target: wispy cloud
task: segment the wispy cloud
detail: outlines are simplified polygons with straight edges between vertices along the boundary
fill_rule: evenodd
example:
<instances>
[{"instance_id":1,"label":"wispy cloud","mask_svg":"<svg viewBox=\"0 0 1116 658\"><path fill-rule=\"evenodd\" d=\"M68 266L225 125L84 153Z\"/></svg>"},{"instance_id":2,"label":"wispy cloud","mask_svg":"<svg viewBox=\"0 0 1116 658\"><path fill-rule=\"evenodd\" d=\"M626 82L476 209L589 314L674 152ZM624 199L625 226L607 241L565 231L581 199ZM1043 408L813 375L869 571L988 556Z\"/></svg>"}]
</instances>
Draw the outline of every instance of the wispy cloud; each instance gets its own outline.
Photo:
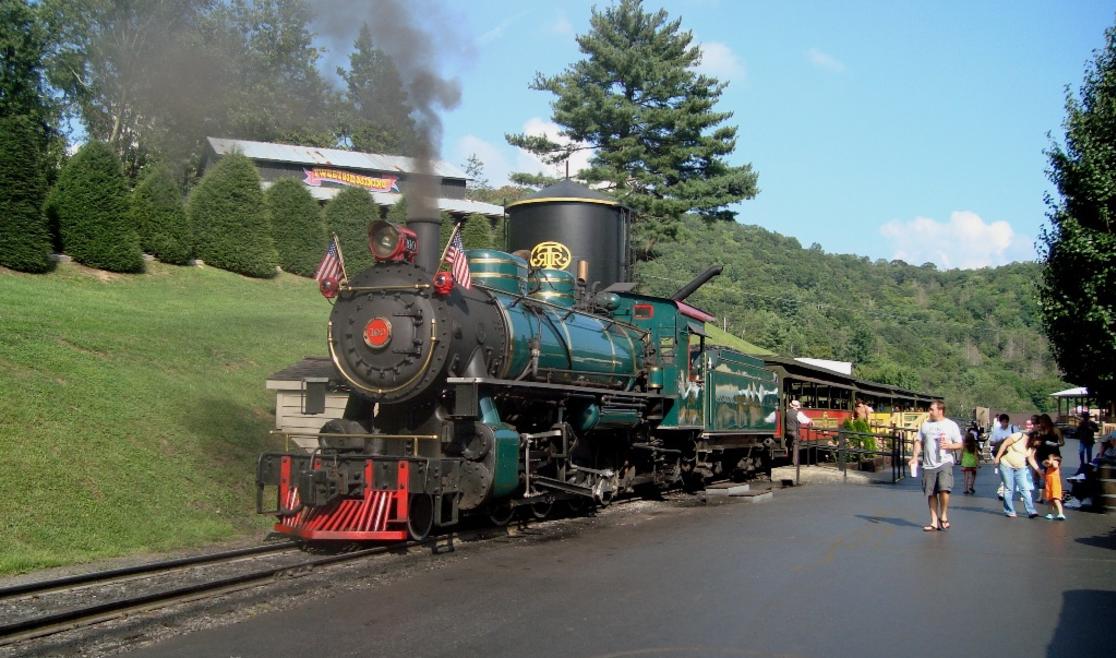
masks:
<instances>
[{"instance_id":1,"label":"wispy cloud","mask_svg":"<svg viewBox=\"0 0 1116 658\"><path fill-rule=\"evenodd\" d=\"M518 171L522 171L534 173L545 173L552 176L564 176L566 169L564 163L550 166L534 155L521 149L517 149L518 155L517 163ZM533 117L526 121L523 127L523 132L529 135L537 135L544 136L554 142L565 145L570 144L571 140L559 134L561 129L556 123L537 117ZM591 150L586 149L575 152L569 159L569 171L571 176L588 167L589 161L592 154Z\"/></svg>"},{"instance_id":2,"label":"wispy cloud","mask_svg":"<svg viewBox=\"0 0 1116 658\"><path fill-rule=\"evenodd\" d=\"M744 62L726 43L712 41L700 44L702 58L700 63L695 67L697 71L723 80L742 79L746 74L746 68Z\"/></svg>"},{"instance_id":3,"label":"wispy cloud","mask_svg":"<svg viewBox=\"0 0 1116 658\"><path fill-rule=\"evenodd\" d=\"M541 173L557 177L565 176L565 164L548 165L539 158L527 151L510 146L501 139L499 143L493 143L471 133L457 140L453 150L453 163L462 165L471 155L476 154L484 165L484 174L490 184L497 187L508 183L510 174L514 172ZM523 124L522 131L527 134L545 136L551 140L561 144L567 144L571 141L560 135L560 127L553 122L537 117L532 117ZM587 167L592 153L588 149L577 152L571 156L569 170L572 175Z\"/></svg>"},{"instance_id":4,"label":"wispy cloud","mask_svg":"<svg viewBox=\"0 0 1116 658\"><path fill-rule=\"evenodd\" d=\"M1036 259L1032 237L1016 233L1007 221L986 222L977 213L970 211L954 211L947 222L940 222L932 218L918 217L908 221L892 220L881 226L880 233L889 244L894 258L916 265L931 262L943 269L970 269L1001 265L1015 261Z\"/></svg>"},{"instance_id":5,"label":"wispy cloud","mask_svg":"<svg viewBox=\"0 0 1116 658\"><path fill-rule=\"evenodd\" d=\"M805 54L807 61L817 68L834 73L843 73L846 69L845 64L831 54L822 51L816 48L809 48Z\"/></svg>"},{"instance_id":6,"label":"wispy cloud","mask_svg":"<svg viewBox=\"0 0 1116 658\"><path fill-rule=\"evenodd\" d=\"M490 184L497 187L506 184L512 170L508 155L512 147L505 145L497 145L472 134L467 134L458 140L454 148L454 163L460 166L464 164L470 156L476 155L484 166L484 177L488 179Z\"/></svg>"},{"instance_id":7,"label":"wispy cloud","mask_svg":"<svg viewBox=\"0 0 1116 658\"><path fill-rule=\"evenodd\" d=\"M479 45L483 46L502 37L507 28L527 14L530 10L524 9L516 13L507 17L495 26L480 35L475 42Z\"/></svg>"},{"instance_id":8,"label":"wispy cloud","mask_svg":"<svg viewBox=\"0 0 1116 658\"><path fill-rule=\"evenodd\" d=\"M552 33L565 36L573 34L574 29L572 24L564 13L560 13L553 23L550 24L549 28Z\"/></svg>"}]
</instances>

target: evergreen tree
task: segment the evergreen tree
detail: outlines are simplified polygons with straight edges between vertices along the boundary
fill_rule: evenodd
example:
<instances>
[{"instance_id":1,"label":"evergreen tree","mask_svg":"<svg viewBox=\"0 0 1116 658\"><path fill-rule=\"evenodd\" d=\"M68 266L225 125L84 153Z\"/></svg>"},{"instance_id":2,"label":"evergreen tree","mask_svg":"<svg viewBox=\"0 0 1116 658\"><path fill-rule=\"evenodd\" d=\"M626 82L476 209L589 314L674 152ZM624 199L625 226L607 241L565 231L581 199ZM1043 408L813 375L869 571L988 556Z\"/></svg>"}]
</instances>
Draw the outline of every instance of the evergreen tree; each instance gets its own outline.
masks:
<instances>
[{"instance_id":1,"label":"evergreen tree","mask_svg":"<svg viewBox=\"0 0 1116 658\"><path fill-rule=\"evenodd\" d=\"M183 265L188 262L191 254L192 238L189 225L181 195L168 169L162 165L153 168L145 175L132 193L131 211L133 216L133 225L137 228L142 249L165 263Z\"/></svg>"},{"instance_id":2,"label":"evergreen tree","mask_svg":"<svg viewBox=\"0 0 1116 658\"><path fill-rule=\"evenodd\" d=\"M1091 68L1087 72L1078 100L1067 88L1064 148L1056 144L1047 152L1051 166L1049 174L1058 191L1060 200L1049 198L1051 229L1044 231L1045 265L1040 291L1044 327L1059 366L1069 380L1086 387L1103 401L1116 400L1116 308L1116 26L1105 31L1105 48L1095 53Z\"/></svg>"},{"instance_id":3,"label":"evergreen tree","mask_svg":"<svg viewBox=\"0 0 1116 658\"><path fill-rule=\"evenodd\" d=\"M462 231L462 238L465 249L491 248L493 244L491 228L488 220L485 216L477 214L471 214L466 219Z\"/></svg>"},{"instance_id":4,"label":"evergreen tree","mask_svg":"<svg viewBox=\"0 0 1116 658\"><path fill-rule=\"evenodd\" d=\"M731 219L734 215L726 206L755 196L757 177L750 165L730 166L724 159L735 150L736 127L721 125L733 114L712 110L727 85L694 70L702 55L690 32L680 30L680 20L669 20L666 11L644 12L641 0L620 0L616 5L592 12L590 32L576 39L585 57L554 77L538 74L530 87L554 93L553 118L571 143L566 147L540 136L508 135L508 142L540 155L553 164L567 158L575 150L592 148L591 166L577 175L589 182L600 183L637 212L635 237L644 257L652 255L656 241L674 235L680 217L689 211L706 218Z\"/></svg>"},{"instance_id":5,"label":"evergreen tree","mask_svg":"<svg viewBox=\"0 0 1116 658\"><path fill-rule=\"evenodd\" d=\"M355 43L348 70L338 68L338 75L346 82L346 97L350 110L344 132L353 149L366 152L396 154L412 154L419 142L410 104L396 65L388 55L373 45L370 30L364 24Z\"/></svg>"},{"instance_id":6,"label":"evergreen tree","mask_svg":"<svg viewBox=\"0 0 1116 658\"><path fill-rule=\"evenodd\" d=\"M118 160L110 147L102 142L89 142L81 148L63 169L57 182L48 195L47 210L57 223L64 251L78 262L91 267L118 272L142 272L144 268L138 235L130 214L127 186Z\"/></svg>"},{"instance_id":7,"label":"evergreen tree","mask_svg":"<svg viewBox=\"0 0 1116 658\"><path fill-rule=\"evenodd\" d=\"M285 271L306 276L313 276L327 244L326 229L318 203L302 183L292 178L284 178L272 185L265 193L280 264Z\"/></svg>"},{"instance_id":8,"label":"evergreen tree","mask_svg":"<svg viewBox=\"0 0 1116 658\"><path fill-rule=\"evenodd\" d=\"M379 218L379 211L370 194L365 190L354 187L345 187L332 199L324 207L324 217L327 229L338 236L347 273L351 276L373 265L373 259L368 247L368 231L370 223Z\"/></svg>"},{"instance_id":9,"label":"evergreen tree","mask_svg":"<svg viewBox=\"0 0 1116 658\"><path fill-rule=\"evenodd\" d=\"M50 259L51 241L46 219L42 211L46 188L42 165L42 146L37 125L27 116L0 116L0 171L4 172L4 182L0 187L0 265L25 272L47 272L53 267Z\"/></svg>"},{"instance_id":10,"label":"evergreen tree","mask_svg":"<svg viewBox=\"0 0 1116 658\"><path fill-rule=\"evenodd\" d=\"M274 276L277 258L269 220L258 173L250 160L241 154L231 154L223 157L202 179L189 200L188 213L195 242L195 254L209 265L253 277L266 278Z\"/></svg>"}]
</instances>

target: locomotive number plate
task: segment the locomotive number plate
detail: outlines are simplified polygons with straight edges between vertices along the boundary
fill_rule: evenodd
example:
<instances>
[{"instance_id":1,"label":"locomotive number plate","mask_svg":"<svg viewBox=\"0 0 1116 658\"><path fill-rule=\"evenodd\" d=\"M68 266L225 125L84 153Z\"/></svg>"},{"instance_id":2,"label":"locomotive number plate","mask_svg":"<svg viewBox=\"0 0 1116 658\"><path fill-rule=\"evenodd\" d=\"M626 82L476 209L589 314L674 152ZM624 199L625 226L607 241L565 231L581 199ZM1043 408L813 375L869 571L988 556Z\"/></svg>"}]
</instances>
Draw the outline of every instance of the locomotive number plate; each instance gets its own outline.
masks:
<instances>
[{"instance_id":1,"label":"locomotive number plate","mask_svg":"<svg viewBox=\"0 0 1116 658\"><path fill-rule=\"evenodd\" d=\"M390 342L392 329L390 321L383 317L375 317L366 324L363 334L364 341L368 347L378 350L383 348Z\"/></svg>"}]
</instances>

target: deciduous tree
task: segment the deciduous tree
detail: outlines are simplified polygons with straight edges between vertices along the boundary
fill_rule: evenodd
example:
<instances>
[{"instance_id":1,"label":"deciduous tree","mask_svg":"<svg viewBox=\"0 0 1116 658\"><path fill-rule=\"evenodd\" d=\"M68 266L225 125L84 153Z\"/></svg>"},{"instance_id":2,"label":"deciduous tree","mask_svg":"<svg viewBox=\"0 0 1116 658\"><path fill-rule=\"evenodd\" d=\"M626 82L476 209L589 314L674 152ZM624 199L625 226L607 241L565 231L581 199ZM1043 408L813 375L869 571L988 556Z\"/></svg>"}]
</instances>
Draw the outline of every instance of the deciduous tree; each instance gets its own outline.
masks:
<instances>
[{"instance_id":1,"label":"deciduous tree","mask_svg":"<svg viewBox=\"0 0 1116 658\"><path fill-rule=\"evenodd\" d=\"M1116 280L1116 26L1105 31L1105 47L1096 52L1077 98L1067 89L1064 145L1054 144L1047 153L1050 163L1049 175L1058 190L1059 199L1048 198L1050 226L1041 236L1045 249L1045 268L1040 289L1043 324L1058 364L1067 377L1108 402L1116 399Z\"/></svg>"}]
</instances>

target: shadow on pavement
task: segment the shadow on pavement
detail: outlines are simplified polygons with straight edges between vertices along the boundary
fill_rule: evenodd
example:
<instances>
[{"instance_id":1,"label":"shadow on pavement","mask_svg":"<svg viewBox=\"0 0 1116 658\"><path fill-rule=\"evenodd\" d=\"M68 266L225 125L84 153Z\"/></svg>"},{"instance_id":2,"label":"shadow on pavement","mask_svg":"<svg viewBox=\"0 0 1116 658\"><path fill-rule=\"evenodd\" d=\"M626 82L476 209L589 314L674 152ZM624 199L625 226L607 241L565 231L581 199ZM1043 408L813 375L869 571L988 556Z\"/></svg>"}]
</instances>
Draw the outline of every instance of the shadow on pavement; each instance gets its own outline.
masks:
<instances>
[{"instance_id":1,"label":"shadow on pavement","mask_svg":"<svg viewBox=\"0 0 1116 658\"><path fill-rule=\"evenodd\" d=\"M1107 535L1099 535L1092 537L1082 537L1075 540L1080 543L1101 548L1116 549L1116 529L1112 529Z\"/></svg>"},{"instance_id":2,"label":"shadow on pavement","mask_svg":"<svg viewBox=\"0 0 1116 658\"><path fill-rule=\"evenodd\" d=\"M895 517L885 517L857 514L856 517L863 519L872 523L883 523L903 527L921 527L920 525L907 519Z\"/></svg>"},{"instance_id":3,"label":"shadow on pavement","mask_svg":"<svg viewBox=\"0 0 1116 658\"><path fill-rule=\"evenodd\" d=\"M1116 592L1095 590L1070 590L1063 593L1063 602L1056 629L1045 654L1050 657L1112 655L1100 650L1112 641L1108 630L1109 626L1105 621L1105 616L1116 610Z\"/></svg>"}]
</instances>

